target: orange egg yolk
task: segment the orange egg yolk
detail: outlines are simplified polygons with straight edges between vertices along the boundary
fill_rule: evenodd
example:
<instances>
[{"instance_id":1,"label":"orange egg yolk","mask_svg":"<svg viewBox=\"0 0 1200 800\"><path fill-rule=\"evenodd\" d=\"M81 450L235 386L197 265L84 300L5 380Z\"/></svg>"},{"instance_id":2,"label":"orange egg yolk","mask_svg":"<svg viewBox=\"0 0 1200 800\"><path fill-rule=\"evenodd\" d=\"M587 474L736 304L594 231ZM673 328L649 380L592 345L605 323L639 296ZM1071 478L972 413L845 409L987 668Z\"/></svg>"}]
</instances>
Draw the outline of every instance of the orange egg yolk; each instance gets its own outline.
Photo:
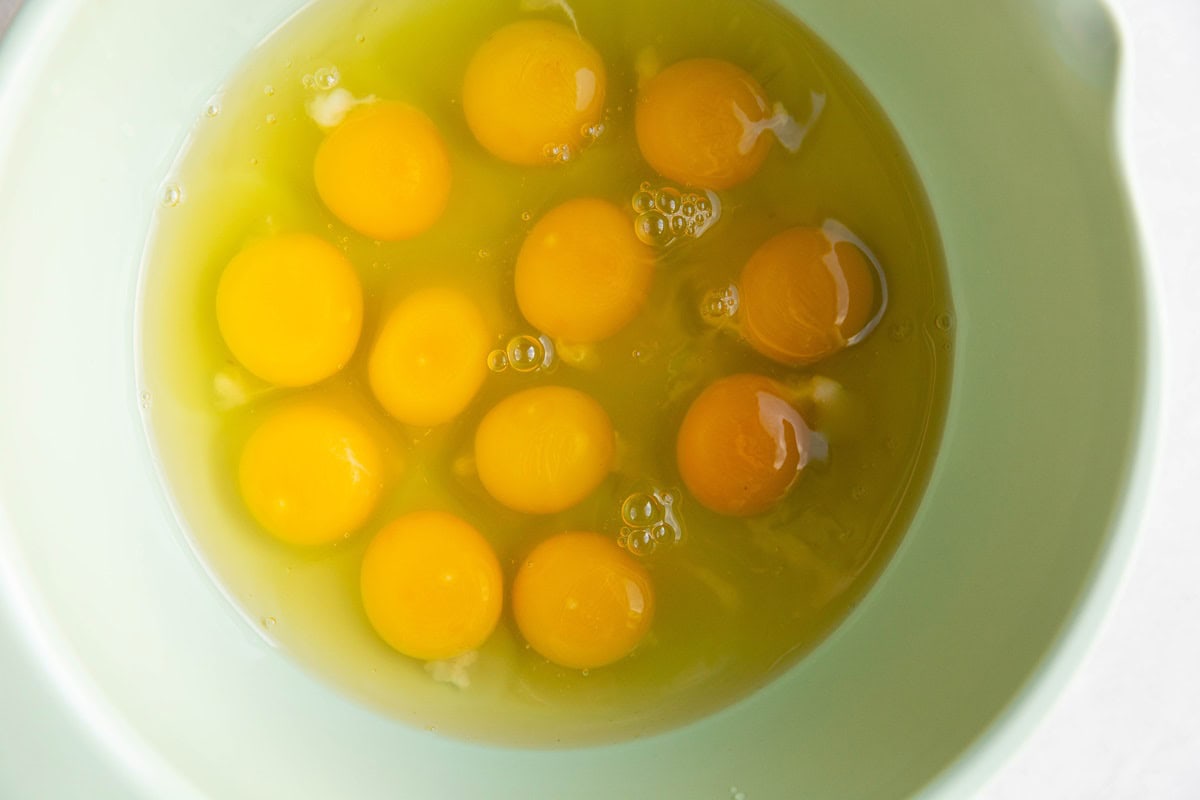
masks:
<instances>
[{"instance_id":1,"label":"orange egg yolk","mask_svg":"<svg viewBox=\"0 0 1200 800\"><path fill-rule=\"evenodd\" d=\"M476 432L474 453L477 471L483 486L497 501L516 511L538 514L559 512L573 506L593 491L611 470L614 456L615 438L610 419L598 402L580 391L559 386L545 386L521 391L502 400L485 415Z\"/></svg>"},{"instance_id":2,"label":"orange egg yolk","mask_svg":"<svg viewBox=\"0 0 1200 800\"><path fill-rule=\"evenodd\" d=\"M795 227L775 235L758 248L743 268L738 284L740 293L738 317L742 334L755 349L774 360L790 365L802 365L814 363L844 348L848 340L864 329L876 310L874 271L862 251L848 241L834 241L819 227Z\"/></svg>"},{"instance_id":3,"label":"orange egg yolk","mask_svg":"<svg viewBox=\"0 0 1200 800\"><path fill-rule=\"evenodd\" d=\"M797 480L808 459L810 431L801 415L789 401L783 387L769 378L751 374L738 374L718 380L702 391L689 407L679 431L677 442L677 465L684 483L700 504L717 513L733 516L746 516L763 512L784 498Z\"/></svg>"},{"instance_id":4,"label":"orange egg yolk","mask_svg":"<svg viewBox=\"0 0 1200 800\"><path fill-rule=\"evenodd\" d=\"M463 107L468 125L480 144L499 159L521 165L549 164L561 159L563 152L575 153L588 138L586 129L600 123L606 88L606 73L602 59L595 49L570 27L541 19L513 23L497 30L478 49L467 67L463 87Z\"/></svg>"},{"instance_id":5,"label":"orange egg yolk","mask_svg":"<svg viewBox=\"0 0 1200 800\"><path fill-rule=\"evenodd\" d=\"M581 198L562 203L539 219L527 236L518 255L514 279L518 304L527 321L550 336L575 344L591 343L607 338L628 324L643 307L650 289L654 266L654 252L637 238L630 217L610 202L593 198Z\"/></svg>"},{"instance_id":6,"label":"orange egg yolk","mask_svg":"<svg viewBox=\"0 0 1200 800\"><path fill-rule=\"evenodd\" d=\"M439 131L429 117L417 108L398 102L375 102L356 109L326 137L319 147L314 162L313 173L317 191L327 208L347 226L375 240L391 241L409 239L427 230L440 218L447 204L451 185L451 167L447 150Z\"/></svg>"},{"instance_id":7,"label":"orange egg yolk","mask_svg":"<svg viewBox=\"0 0 1200 800\"><path fill-rule=\"evenodd\" d=\"M421 660L449 659L480 647L488 638L497 624L502 608L503 582L499 562L490 544L474 527L455 515L436 510L410 513L386 525L371 541L363 556L360 574L361 597L368 620L383 640L400 653Z\"/></svg>"},{"instance_id":8,"label":"orange egg yolk","mask_svg":"<svg viewBox=\"0 0 1200 800\"><path fill-rule=\"evenodd\" d=\"M487 373L487 357L491 340L481 314L473 301L460 292L443 287L416 291L399 304L385 319L372 348L368 364L368 377L373 392L383 407L400 422L416 426L434 426L448 421L459 414L476 394Z\"/></svg>"},{"instance_id":9,"label":"orange egg yolk","mask_svg":"<svg viewBox=\"0 0 1200 800\"><path fill-rule=\"evenodd\" d=\"M309 401L286 406L270 413L248 438L241 453L238 474L241 495L250 513L263 528L281 540L296 545L324 545L347 537L363 525L376 507L384 484L384 464L382 450L368 430L352 416L320 403Z\"/></svg>"},{"instance_id":10,"label":"orange egg yolk","mask_svg":"<svg viewBox=\"0 0 1200 800\"><path fill-rule=\"evenodd\" d=\"M698 58L677 62L646 81L638 93L635 118L636 137L642 154L648 164L663 176L690 186L719 190L730 188L746 181L759 171L771 147L771 140L762 123L771 116L764 90L750 74L730 62L709 58Z\"/></svg>"},{"instance_id":11,"label":"orange egg yolk","mask_svg":"<svg viewBox=\"0 0 1200 800\"><path fill-rule=\"evenodd\" d=\"M362 289L355 270L342 253L324 240L307 234L289 234L264 239L247 246L232 259L220 277L216 299L217 322L223 339L238 362L259 378L281 386L296 387L318 382L340 370L353 354L361 331L363 307Z\"/></svg>"},{"instance_id":12,"label":"orange egg yolk","mask_svg":"<svg viewBox=\"0 0 1200 800\"><path fill-rule=\"evenodd\" d=\"M609 538L591 532L569 532L551 537L538 545L522 562L513 585L513 613L522 635L534 650L549 660L571 669L592 669L623 659L642 641L654 617L654 594L650 576L641 564Z\"/></svg>"}]
</instances>

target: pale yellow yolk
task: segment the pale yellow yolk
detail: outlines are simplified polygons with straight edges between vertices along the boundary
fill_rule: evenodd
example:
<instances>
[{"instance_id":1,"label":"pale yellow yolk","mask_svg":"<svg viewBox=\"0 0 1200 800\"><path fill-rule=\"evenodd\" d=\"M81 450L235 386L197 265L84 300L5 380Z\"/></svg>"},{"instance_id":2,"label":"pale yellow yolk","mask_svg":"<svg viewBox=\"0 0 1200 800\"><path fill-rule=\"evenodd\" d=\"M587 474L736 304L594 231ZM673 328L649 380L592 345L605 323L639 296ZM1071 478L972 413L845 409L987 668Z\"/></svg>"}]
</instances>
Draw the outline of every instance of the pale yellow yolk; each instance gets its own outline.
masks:
<instances>
[{"instance_id":1,"label":"pale yellow yolk","mask_svg":"<svg viewBox=\"0 0 1200 800\"><path fill-rule=\"evenodd\" d=\"M607 537L591 532L567 532L542 541L524 560L513 583L513 612L520 631L532 648L549 660L572 669L592 669L623 659L642 641L654 617L654 593L649 573L628 553Z\"/></svg>"},{"instance_id":2,"label":"pale yellow yolk","mask_svg":"<svg viewBox=\"0 0 1200 800\"><path fill-rule=\"evenodd\" d=\"M519 165L548 164L561 159L564 146L567 153L575 153L589 137L585 130L600 123L606 88L606 73L601 57L592 46L569 27L548 21L535 20L513 23L497 30L480 46L467 67L463 87L463 107L469 127L482 146L498 158Z\"/></svg>"},{"instance_id":3,"label":"pale yellow yolk","mask_svg":"<svg viewBox=\"0 0 1200 800\"><path fill-rule=\"evenodd\" d=\"M381 448L361 422L340 410L312 401L286 406L270 413L245 442L239 465L239 487L248 510L263 528L281 540L298 545L325 545L346 537L363 525L376 507L384 482L384 464Z\"/></svg>"},{"instance_id":4,"label":"pale yellow yolk","mask_svg":"<svg viewBox=\"0 0 1200 800\"><path fill-rule=\"evenodd\" d=\"M342 253L321 239L307 234L290 234L263 239L248 246L232 259L221 275L216 298L217 321L222 337L237 361L259 378L277 385L295 387L315 383L337 372L353 355L361 331L363 302L361 286L355 270Z\"/></svg>"},{"instance_id":5,"label":"pale yellow yolk","mask_svg":"<svg viewBox=\"0 0 1200 800\"><path fill-rule=\"evenodd\" d=\"M371 541L363 556L360 574L361 597L368 620L383 640L400 653L422 660L449 659L480 647L493 632L502 608L503 583L499 562L490 544L475 528L455 515L437 511L423 511L407 514L384 527Z\"/></svg>"},{"instance_id":6,"label":"pale yellow yolk","mask_svg":"<svg viewBox=\"0 0 1200 800\"><path fill-rule=\"evenodd\" d=\"M639 92L636 108L635 125L639 147L646 162L662 176L690 186L718 190L730 188L747 180L758 172L770 149L772 140L763 125L771 115L764 90L748 72L724 60L699 58L677 62L646 81Z\"/></svg>"},{"instance_id":7,"label":"pale yellow yolk","mask_svg":"<svg viewBox=\"0 0 1200 800\"><path fill-rule=\"evenodd\" d=\"M630 218L613 204L593 197L567 201L545 214L529 232L517 258L514 280L518 304L525 318L539 330L551 336L575 344L591 343L607 338L628 324L645 305L654 271L654 252L637 238Z\"/></svg>"},{"instance_id":8,"label":"pale yellow yolk","mask_svg":"<svg viewBox=\"0 0 1200 800\"><path fill-rule=\"evenodd\" d=\"M709 386L691 403L680 428L677 441L677 462L680 475L691 494L704 506L717 513L735 516L753 515L767 510L785 497L797 480L808 459L810 431L801 415L789 401L785 389L773 380L760 375L740 374L720 379Z\"/></svg>"},{"instance_id":9,"label":"pale yellow yolk","mask_svg":"<svg viewBox=\"0 0 1200 800\"><path fill-rule=\"evenodd\" d=\"M427 230L439 219L446 207L451 185L451 166L446 146L434 123L420 109L398 102L376 102L357 108L323 140L317 152L313 168L315 184L322 201L338 219L361 234L377 240L391 241L409 239Z\"/></svg>"},{"instance_id":10,"label":"pale yellow yolk","mask_svg":"<svg viewBox=\"0 0 1200 800\"><path fill-rule=\"evenodd\" d=\"M613 428L606 412L596 401L579 391L563 387L549 386L524 390L503 400L487 413L477 429L475 440L475 460L479 477L487 491L498 501L513 510L537 514L558 512L573 506L593 491L611 470L615 443Z\"/></svg>"},{"instance_id":11,"label":"pale yellow yolk","mask_svg":"<svg viewBox=\"0 0 1200 800\"><path fill-rule=\"evenodd\" d=\"M474 303L460 292L442 287L416 291L398 305L385 320L372 348L368 365L369 380L372 390L382 406L399 421L416 426L433 426L446 422L459 414L476 394L487 372L487 356L491 342L483 318Z\"/></svg>"},{"instance_id":12,"label":"pale yellow yolk","mask_svg":"<svg viewBox=\"0 0 1200 800\"><path fill-rule=\"evenodd\" d=\"M876 308L876 291L872 268L862 251L848 241L833 242L821 228L795 227L776 235L759 247L743 268L738 284L740 294L738 318L743 336L759 352L789 366L811 364L839 351L868 324Z\"/></svg>"}]
</instances>

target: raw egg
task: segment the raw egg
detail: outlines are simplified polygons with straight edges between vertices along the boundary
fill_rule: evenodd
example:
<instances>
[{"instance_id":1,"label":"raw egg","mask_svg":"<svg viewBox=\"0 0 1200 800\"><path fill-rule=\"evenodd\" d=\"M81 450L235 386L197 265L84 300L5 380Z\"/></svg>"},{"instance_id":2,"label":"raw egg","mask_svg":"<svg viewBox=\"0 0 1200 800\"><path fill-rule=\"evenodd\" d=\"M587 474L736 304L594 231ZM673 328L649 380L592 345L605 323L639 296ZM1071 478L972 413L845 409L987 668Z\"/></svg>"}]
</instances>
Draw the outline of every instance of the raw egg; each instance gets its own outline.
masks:
<instances>
[{"instance_id":1,"label":"raw egg","mask_svg":"<svg viewBox=\"0 0 1200 800\"><path fill-rule=\"evenodd\" d=\"M525 239L517 259L514 281L518 304L524 317L542 332L571 343L586 344L608 338L629 323L645 305L654 271L654 252L638 239L629 217L614 204L598 198L578 198L555 207L538 220Z\"/></svg>"},{"instance_id":2,"label":"raw egg","mask_svg":"<svg viewBox=\"0 0 1200 800\"><path fill-rule=\"evenodd\" d=\"M437 128L426 114L413 106L398 102L375 102L357 108L323 140L314 159L313 174L318 194L328 209L347 226L375 240L391 241L409 239L427 230L439 219L446 207L451 188L451 168L447 149Z\"/></svg>"},{"instance_id":3,"label":"raw egg","mask_svg":"<svg viewBox=\"0 0 1200 800\"><path fill-rule=\"evenodd\" d=\"M354 353L361 330L363 302L361 285L353 267L341 252L320 238L307 234L286 234L263 239L247 246L231 260L220 277L216 299L217 321L221 336L238 362L261 379L281 386L298 387L321 381L340 370Z\"/></svg>"},{"instance_id":4,"label":"raw egg","mask_svg":"<svg viewBox=\"0 0 1200 800\"><path fill-rule=\"evenodd\" d=\"M424 660L450 659L477 648L485 642L495 628L501 612L503 589L500 565L491 544L471 525L453 514L439 511L412 512L388 524L371 540L364 554L360 574L360 589L364 610L374 630L394 649L407 656Z\"/></svg>"},{"instance_id":5,"label":"raw egg","mask_svg":"<svg viewBox=\"0 0 1200 800\"><path fill-rule=\"evenodd\" d=\"M861 249L849 241L832 239L825 229L812 227L794 227L773 236L757 249L743 268L739 280L740 302L738 316L742 334L755 349L772 359L788 365L802 365L814 363L842 349L867 327L877 308L874 271Z\"/></svg>"},{"instance_id":6,"label":"raw egg","mask_svg":"<svg viewBox=\"0 0 1200 800\"><path fill-rule=\"evenodd\" d=\"M589 669L604 666L624 658L636 648L650 628L654 615L654 594L650 576L644 567L612 540L595 532L569 532L550 537L535 547L523 561L513 584L513 613L523 638L542 656L562 666L574 669Z\"/></svg>"},{"instance_id":7,"label":"raw egg","mask_svg":"<svg viewBox=\"0 0 1200 800\"><path fill-rule=\"evenodd\" d=\"M281 540L296 545L323 545L342 539L362 526L376 507L384 484L384 463L381 448L364 425L350 415L330 405L307 400L272 411L245 441L239 462L238 479L242 497L249 512L264 529Z\"/></svg>"},{"instance_id":8,"label":"raw egg","mask_svg":"<svg viewBox=\"0 0 1200 800\"><path fill-rule=\"evenodd\" d=\"M475 462L479 477L485 488L497 501L516 511L538 514L559 512L573 506L593 491L611 470L614 455L615 439L611 421L602 406L589 396L575 389L557 386L545 386L522 391L505 398L488 412L479 424L475 439Z\"/></svg>"},{"instance_id":9,"label":"raw egg","mask_svg":"<svg viewBox=\"0 0 1200 800\"><path fill-rule=\"evenodd\" d=\"M372 347L368 365L368 373L371 389L382 406L399 421L413 426L433 426L446 422L459 414L476 394L487 372L487 357L491 340L481 313L472 300L460 292L445 288L429 288L412 293L387 316Z\"/></svg>"},{"instance_id":10,"label":"raw egg","mask_svg":"<svg viewBox=\"0 0 1200 800\"><path fill-rule=\"evenodd\" d=\"M678 434L676 451L678 468L685 485L700 504L717 513L733 516L746 516L763 512L784 498L797 480L808 459L810 432L805 420L787 398L787 392L779 383L763 376L752 374L736 374L716 381L703 390L687 410Z\"/></svg>"},{"instance_id":11,"label":"raw egg","mask_svg":"<svg viewBox=\"0 0 1200 800\"><path fill-rule=\"evenodd\" d=\"M663 176L687 185L717 190L730 188L746 181L759 171L771 147L771 137L768 132L770 113L764 89L748 72L727 61L710 58L697 58L677 62L646 81L638 94L635 118L636 137L643 157L650 166Z\"/></svg>"},{"instance_id":12,"label":"raw egg","mask_svg":"<svg viewBox=\"0 0 1200 800\"><path fill-rule=\"evenodd\" d=\"M463 107L469 127L480 144L498 158L519 165L540 165L568 159L594 134L601 119L606 88L606 74L602 58L592 46L569 26L542 20L515 22L496 31L477 49L467 68L463 85Z\"/></svg>"}]
</instances>

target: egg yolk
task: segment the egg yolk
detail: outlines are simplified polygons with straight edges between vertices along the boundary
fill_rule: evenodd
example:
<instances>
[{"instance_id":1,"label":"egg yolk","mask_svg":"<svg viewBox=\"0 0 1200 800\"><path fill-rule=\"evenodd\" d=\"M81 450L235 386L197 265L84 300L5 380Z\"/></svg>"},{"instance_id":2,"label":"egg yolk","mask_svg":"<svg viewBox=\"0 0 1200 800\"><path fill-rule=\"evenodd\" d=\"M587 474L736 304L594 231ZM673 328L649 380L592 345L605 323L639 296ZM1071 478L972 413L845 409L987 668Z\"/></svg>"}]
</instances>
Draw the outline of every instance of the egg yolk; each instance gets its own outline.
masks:
<instances>
[{"instance_id":1,"label":"egg yolk","mask_svg":"<svg viewBox=\"0 0 1200 800\"><path fill-rule=\"evenodd\" d=\"M246 247L229 262L220 278L216 298L217 323L222 337L237 361L260 379L282 386L297 387L318 382L340 370L351 357L358 342L362 321L362 289L355 270L341 252L316 236L292 233L261 240Z\"/></svg>"},{"instance_id":2,"label":"egg yolk","mask_svg":"<svg viewBox=\"0 0 1200 800\"><path fill-rule=\"evenodd\" d=\"M385 526L371 541L363 556L360 575L361 598L368 620L383 640L404 655L423 660L449 659L475 649L484 643L495 628L501 612L503 587L500 565L491 545L474 527L453 514L435 511L409 513Z\"/></svg>"},{"instance_id":3,"label":"egg yolk","mask_svg":"<svg viewBox=\"0 0 1200 800\"><path fill-rule=\"evenodd\" d=\"M367 429L352 416L318 402L303 402L274 411L249 435L240 457L238 476L241 495L250 513L263 528L281 540L295 545L318 545L330 543L350 535L365 522L377 505L384 482L384 465L382 451Z\"/></svg>"},{"instance_id":4,"label":"egg yolk","mask_svg":"<svg viewBox=\"0 0 1200 800\"><path fill-rule=\"evenodd\" d=\"M653 276L654 257L651 249L637 238L630 218L614 204L596 198L581 198L562 203L539 219L527 236L518 255L514 278L516 297L522 313L531 324L548 335L577 345L606 339L630 322L644 306Z\"/></svg>"},{"instance_id":5,"label":"egg yolk","mask_svg":"<svg viewBox=\"0 0 1200 800\"><path fill-rule=\"evenodd\" d=\"M480 423L475 437L475 460L479 477L487 491L499 502L516 511L539 514L558 512L575 505L595 489L612 468L615 440L610 419L600 404L586 394L570 388L548 386L525 390L507 397L489 411Z\"/></svg>"},{"instance_id":6,"label":"egg yolk","mask_svg":"<svg viewBox=\"0 0 1200 800\"><path fill-rule=\"evenodd\" d=\"M844 348L850 340L867 325L876 307L876 291L873 271L862 251L848 241L832 241L821 228L795 227L773 236L758 249L744 266L738 283L740 296L738 317L742 334L755 349L772 359L788 365L802 365L814 363Z\"/></svg>"},{"instance_id":7,"label":"egg yolk","mask_svg":"<svg viewBox=\"0 0 1200 800\"><path fill-rule=\"evenodd\" d=\"M484 321L475 304L460 292L442 287L416 291L398 305L385 320L372 348L368 365L368 377L373 392L382 406L399 421L413 426L434 426L452 419L465 408L478 390L487 372L487 357L491 341Z\"/></svg>"},{"instance_id":8,"label":"egg yolk","mask_svg":"<svg viewBox=\"0 0 1200 800\"><path fill-rule=\"evenodd\" d=\"M745 181L758 172L772 145L764 123L771 116L764 90L750 74L734 64L719 59L699 58L677 62L646 81L640 89L636 104L635 125L637 141L647 163L661 175L687 185L716 190L727 189Z\"/></svg>"},{"instance_id":9,"label":"egg yolk","mask_svg":"<svg viewBox=\"0 0 1200 800\"><path fill-rule=\"evenodd\" d=\"M549 164L567 154L576 152L587 138L586 129L600 122L606 90L606 73L601 57L594 48L575 31L564 25L542 20L516 22L499 29L479 47L467 67L463 87L463 107L469 127L482 146L498 158L519 165Z\"/></svg>"},{"instance_id":10,"label":"egg yolk","mask_svg":"<svg viewBox=\"0 0 1200 800\"><path fill-rule=\"evenodd\" d=\"M317 151L313 168L315 184L322 201L335 216L350 228L376 240L393 241L412 238L431 227L442 215L450 193L451 169L447 149L435 124L420 110L400 102L378 102L363 106L354 111L324 139Z\"/></svg>"},{"instance_id":11,"label":"egg yolk","mask_svg":"<svg viewBox=\"0 0 1200 800\"><path fill-rule=\"evenodd\" d=\"M749 516L764 511L785 497L800 475L808 459L810 431L801 415L787 400L785 390L777 382L760 375L738 374L718 380L706 388L691 404L680 428L677 441L677 463L682 478L688 489L703 506L717 513L733 516Z\"/></svg>"},{"instance_id":12,"label":"egg yolk","mask_svg":"<svg viewBox=\"0 0 1200 800\"><path fill-rule=\"evenodd\" d=\"M654 615L654 594L650 576L641 564L609 538L591 532L567 532L544 540L525 558L513 583L513 613L522 635L537 653L562 666L575 669L597 668L620 660L636 647L648 631Z\"/></svg>"}]
</instances>

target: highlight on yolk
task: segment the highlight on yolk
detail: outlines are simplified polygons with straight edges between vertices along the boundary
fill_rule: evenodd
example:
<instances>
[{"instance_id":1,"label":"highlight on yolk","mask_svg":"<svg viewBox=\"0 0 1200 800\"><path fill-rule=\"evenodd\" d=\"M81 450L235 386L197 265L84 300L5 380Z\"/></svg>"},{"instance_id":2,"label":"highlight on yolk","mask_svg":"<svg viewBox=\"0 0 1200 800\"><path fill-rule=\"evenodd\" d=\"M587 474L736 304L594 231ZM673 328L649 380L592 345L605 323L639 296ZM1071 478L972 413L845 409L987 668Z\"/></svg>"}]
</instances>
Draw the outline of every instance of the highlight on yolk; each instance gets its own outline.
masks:
<instances>
[{"instance_id":1,"label":"highlight on yolk","mask_svg":"<svg viewBox=\"0 0 1200 800\"><path fill-rule=\"evenodd\" d=\"M730 62L709 58L698 58L677 62L646 81L640 89L636 104L635 125L638 144L646 162L664 177L692 186L716 190L726 189L746 181L760 169L771 147L771 137L767 133L771 115L764 90L750 74Z\"/></svg>"},{"instance_id":2,"label":"highlight on yolk","mask_svg":"<svg viewBox=\"0 0 1200 800\"><path fill-rule=\"evenodd\" d=\"M788 400L784 388L769 378L752 374L738 374L718 380L706 388L689 407L679 431L676 452L679 471L687 488L703 506L717 513L733 516L749 516L766 510L785 497L800 475L808 459L810 431L802 416Z\"/></svg>"},{"instance_id":3,"label":"highlight on yolk","mask_svg":"<svg viewBox=\"0 0 1200 800\"><path fill-rule=\"evenodd\" d=\"M220 333L235 358L250 372L269 383L292 387L308 385L324 379L341 369L353 354L360 334L363 308L362 289L355 269L340 251L323 240L308 234L278 235L252 243L234 257L221 275L216 296L216 312Z\"/></svg>"},{"instance_id":4,"label":"highlight on yolk","mask_svg":"<svg viewBox=\"0 0 1200 800\"><path fill-rule=\"evenodd\" d=\"M607 84L603 61L595 49L569 26L542 20L516 22L496 30L478 49L467 67L463 85L463 107L468 125L479 143L496 157L521 166L553 163L578 151L589 135L585 132L600 123Z\"/></svg>"},{"instance_id":5,"label":"highlight on yolk","mask_svg":"<svg viewBox=\"0 0 1200 800\"><path fill-rule=\"evenodd\" d=\"M539 514L562 511L581 501L598 486L611 469L614 455L615 439L611 421L601 405L584 393L567 387L547 386L521 391L502 400L485 415L476 432L474 453L478 475L486 490L499 502L516 511Z\"/></svg>"},{"instance_id":6,"label":"highlight on yolk","mask_svg":"<svg viewBox=\"0 0 1200 800\"><path fill-rule=\"evenodd\" d=\"M417 108L398 102L375 102L356 109L324 139L317 151L313 168L315 184L322 201L339 220L360 233L377 240L392 241L409 239L430 228L442 215L450 193L451 169L447 150L439 131L429 117Z\"/></svg>"},{"instance_id":7,"label":"highlight on yolk","mask_svg":"<svg viewBox=\"0 0 1200 800\"><path fill-rule=\"evenodd\" d=\"M543 541L525 558L514 581L512 602L515 619L524 639L542 656L562 666L575 669L592 669L616 662L634 650L650 628L654 614L654 592L649 574L635 559L607 537L591 532L566 532Z\"/></svg>"},{"instance_id":8,"label":"highlight on yolk","mask_svg":"<svg viewBox=\"0 0 1200 800\"><path fill-rule=\"evenodd\" d=\"M345 538L363 525L377 505L384 483L384 464L381 448L361 422L335 408L318 402L304 401L271 412L247 439L240 457L238 476L241 495L250 513L263 528L281 540L296 545L323 545Z\"/></svg>"},{"instance_id":9,"label":"highlight on yolk","mask_svg":"<svg viewBox=\"0 0 1200 800\"><path fill-rule=\"evenodd\" d=\"M370 542L364 554L360 574L361 598L370 624L389 645L402 654L422 660L449 659L480 647L492 633L501 613L503 588L500 564L490 544L474 527L453 514L436 511L420 511L405 515L385 526Z\"/></svg>"},{"instance_id":10,"label":"highlight on yolk","mask_svg":"<svg viewBox=\"0 0 1200 800\"><path fill-rule=\"evenodd\" d=\"M826 229L810 227L795 227L775 235L758 248L743 268L738 284L740 293L738 317L742 335L760 353L787 365L802 365L814 363L844 348L866 329L877 309L874 270L861 249L850 241L832 239Z\"/></svg>"},{"instance_id":11,"label":"highlight on yolk","mask_svg":"<svg viewBox=\"0 0 1200 800\"><path fill-rule=\"evenodd\" d=\"M613 335L632 320L643 307L649 292L654 269L654 251L638 239L630 219L618 206L597 198L578 198L564 203L547 212L530 230L517 257L514 280L517 300L523 316L540 331L573 344L593 343Z\"/></svg>"},{"instance_id":12,"label":"highlight on yolk","mask_svg":"<svg viewBox=\"0 0 1200 800\"><path fill-rule=\"evenodd\" d=\"M481 385L487 372L487 357L491 341L482 316L475 304L465 295L452 289L430 288L413 293L397 306L385 320L372 348L368 364L368 377L373 392L382 406L399 421L413 426L433 426L449 421L467 406Z\"/></svg>"}]
</instances>

